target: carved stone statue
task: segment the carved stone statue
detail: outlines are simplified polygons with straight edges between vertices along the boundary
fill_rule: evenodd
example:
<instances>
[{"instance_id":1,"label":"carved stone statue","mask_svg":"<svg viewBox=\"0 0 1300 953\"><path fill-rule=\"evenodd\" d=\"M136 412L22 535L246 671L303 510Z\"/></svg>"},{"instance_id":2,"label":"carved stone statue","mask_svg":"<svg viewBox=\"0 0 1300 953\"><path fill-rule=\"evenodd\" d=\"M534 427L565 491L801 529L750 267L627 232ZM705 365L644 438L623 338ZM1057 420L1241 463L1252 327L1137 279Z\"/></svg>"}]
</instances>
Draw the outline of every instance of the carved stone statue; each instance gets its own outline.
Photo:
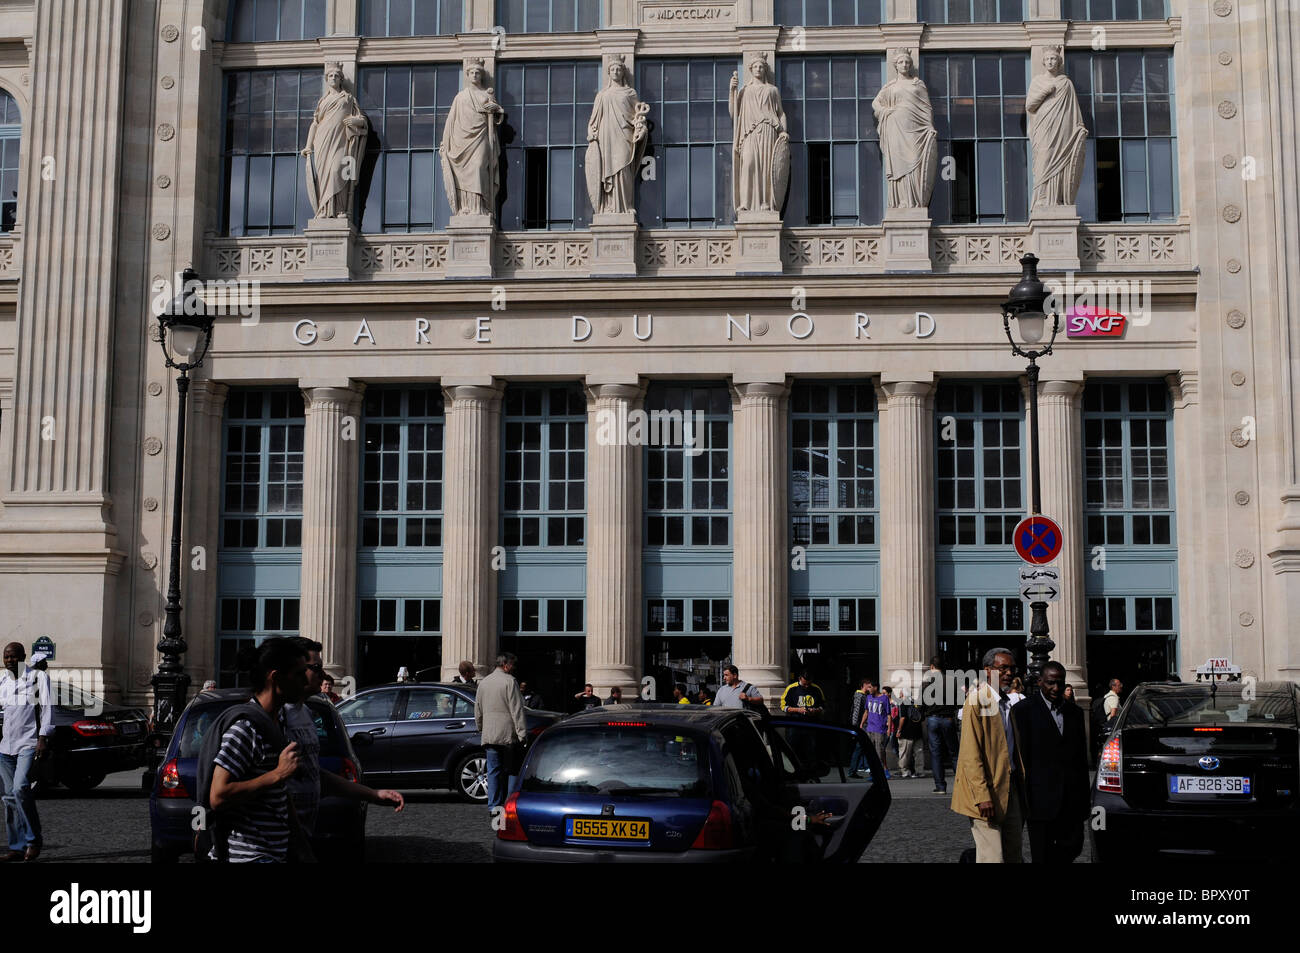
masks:
<instances>
[{"instance_id":1,"label":"carved stone statue","mask_svg":"<svg viewBox=\"0 0 1300 953\"><path fill-rule=\"evenodd\" d=\"M749 77L742 88L735 72L730 79L729 109L734 121L733 172L733 197L736 211L758 211L779 212L784 202L789 180L790 156L786 119L777 87L769 81L766 59L760 54L748 66Z\"/></svg>"},{"instance_id":2,"label":"carved stone statue","mask_svg":"<svg viewBox=\"0 0 1300 953\"><path fill-rule=\"evenodd\" d=\"M1026 100L1026 109L1029 116L1029 135L1033 156L1034 189L1032 207L1070 206L1075 203L1082 176L1088 132L1083 121L1075 89L1070 79L1063 72L1063 53L1060 47L1051 47L1045 53L1043 62L1047 71L1031 80Z\"/></svg>"},{"instance_id":3,"label":"carved stone statue","mask_svg":"<svg viewBox=\"0 0 1300 953\"><path fill-rule=\"evenodd\" d=\"M588 146L585 163L588 191L593 211L598 214L634 212L634 186L637 169L646 144L648 105L638 101L636 92L627 83L627 70L622 56L614 55L608 67L609 83L596 95L587 132Z\"/></svg>"},{"instance_id":4,"label":"carved stone statue","mask_svg":"<svg viewBox=\"0 0 1300 953\"><path fill-rule=\"evenodd\" d=\"M483 87L484 73L483 60L475 57L465 69L466 85L453 100L445 123L441 146L441 163L447 197L452 215L493 215L499 187L497 126L504 120L504 110L494 98L494 89Z\"/></svg>"},{"instance_id":5,"label":"carved stone statue","mask_svg":"<svg viewBox=\"0 0 1300 953\"><path fill-rule=\"evenodd\" d=\"M353 194L359 175L369 124L355 97L344 88L342 65L331 61L325 68L326 89L317 104L302 154L306 159L306 185L309 199L317 218L346 218L350 213Z\"/></svg>"},{"instance_id":6,"label":"carved stone statue","mask_svg":"<svg viewBox=\"0 0 1300 953\"><path fill-rule=\"evenodd\" d=\"M933 120L933 111L925 85L915 73L912 55L904 49L895 56L896 77L883 87L873 101L872 108L876 119L885 174L888 182L888 208L927 208L932 194L937 168L937 132Z\"/></svg>"}]
</instances>

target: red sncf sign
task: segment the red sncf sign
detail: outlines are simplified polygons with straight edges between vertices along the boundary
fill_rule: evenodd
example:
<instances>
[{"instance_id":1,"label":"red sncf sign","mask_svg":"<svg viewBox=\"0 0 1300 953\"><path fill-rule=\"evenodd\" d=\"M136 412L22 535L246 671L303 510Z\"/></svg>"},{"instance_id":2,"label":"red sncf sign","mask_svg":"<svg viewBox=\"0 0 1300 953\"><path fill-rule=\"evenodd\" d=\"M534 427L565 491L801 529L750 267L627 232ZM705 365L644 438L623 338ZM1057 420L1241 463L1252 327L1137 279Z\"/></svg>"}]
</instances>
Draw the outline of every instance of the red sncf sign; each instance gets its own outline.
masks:
<instances>
[{"instance_id":1,"label":"red sncf sign","mask_svg":"<svg viewBox=\"0 0 1300 953\"><path fill-rule=\"evenodd\" d=\"M1071 309L1066 320L1067 337L1122 337L1127 320L1123 314L1100 307L1077 306Z\"/></svg>"}]
</instances>

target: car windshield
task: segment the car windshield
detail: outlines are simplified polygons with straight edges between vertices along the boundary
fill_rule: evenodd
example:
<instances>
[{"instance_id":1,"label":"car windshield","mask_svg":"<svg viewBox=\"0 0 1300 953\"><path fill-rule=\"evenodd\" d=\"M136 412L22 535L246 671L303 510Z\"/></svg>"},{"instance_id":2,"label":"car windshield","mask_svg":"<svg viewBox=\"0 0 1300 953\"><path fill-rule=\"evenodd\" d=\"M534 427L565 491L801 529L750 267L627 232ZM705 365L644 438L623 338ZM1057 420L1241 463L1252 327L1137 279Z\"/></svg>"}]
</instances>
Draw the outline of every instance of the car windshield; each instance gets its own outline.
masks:
<instances>
[{"instance_id":1,"label":"car windshield","mask_svg":"<svg viewBox=\"0 0 1300 953\"><path fill-rule=\"evenodd\" d=\"M561 792L640 796L701 797L708 792L707 743L691 735L679 734L680 728L603 726L562 731L542 735L521 785L523 792Z\"/></svg>"},{"instance_id":2,"label":"car windshield","mask_svg":"<svg viewBox=\"0 0 1300 953\"><path fill-rule=\"evenodd\" d=\"M1183 726L1235 724L1250 724L1276 726L1297 726L1297 713L1293 698L1289 693L1272 692L1260 693L1255 698L1245 698L1241 689L1219 689L1212 698L1209 686L1197 686L1170 692L1145 692L1135 697L1124 726Z\"/></svg>"},{"instance_id":3,"label":"car windshield","mask_svg":"<svg viewBox=\"0 0 1300 953\"><path fill-rule=\"evenodd\" d=\"M209 728L223 712L232 706L243 703L241 699L234 699L221 703L213 703L190 709L186 715L184 722L176 729L180 735L177 758L198 758L203 739ZM338 729L336 719L325 712L324 708L308 704L308 709L313 716L321 746L321 757L342 756L345 752L341 733Z\"/></svg>"}]
</instances>

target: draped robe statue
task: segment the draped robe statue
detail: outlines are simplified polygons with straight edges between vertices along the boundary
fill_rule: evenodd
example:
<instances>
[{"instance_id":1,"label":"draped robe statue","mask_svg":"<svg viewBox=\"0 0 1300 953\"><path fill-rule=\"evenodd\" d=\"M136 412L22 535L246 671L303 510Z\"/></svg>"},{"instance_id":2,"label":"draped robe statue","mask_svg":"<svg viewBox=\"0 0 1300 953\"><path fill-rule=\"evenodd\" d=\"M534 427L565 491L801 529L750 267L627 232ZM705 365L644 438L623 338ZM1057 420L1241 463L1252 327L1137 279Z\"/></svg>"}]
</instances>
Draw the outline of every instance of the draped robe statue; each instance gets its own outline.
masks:
<instances>
[{"instance_id":1,"label":"draped robe statue","mask_svg":"<svg viewBox=\"0 0 1300 953\"><path fill-rule=\"evenodd\" d=\"M777 87L768 81L765 60L756 57L749 65L750 76L742 88L735 73L730 78L729 107L734 123L733 170L733 197L735 211L781 211L789 180L790 154L785 115Z\"/></svg>"},{"instance_id":2,"label":"draped robe statue","mask_svg":"<svg viewBox=\"0 0 1300 953\"><path fill-rule=\"evenodd\" d=\"M452 215L493 215L499 187L497 126L503 121L504 111L494 98L492 88L483 88L484 72L480 61L472 61L465 71L467 84L454 98L445 122L441 146L441 163L447 197Z\"/></svg>"},{"instance_id":3,"label":"draped robe statue","mask_svg":"<svg viewBox=\"0 0 1300 953\"><path fill-rule=\"evenodd\" d=\"M369 124L356 99L343 86L343 76L340 64L331 63L326 66L326 89L316 107L302 154L306 159L306 185L309 199L317 218L345 218L350 214L352 198L360 170Z\"/></svg>"},{"instance_id":4,"label":"draped robe statue","mask_svg":"<svg viewBox=\"0 0 1300 953\"><path fill-rule=\"evenodd\" d=\"M873 101L872 106L877 124L884 169L888 183L888 208L927 208L932 195L937 167L937 131L934 125L932 108L925 85L914 73L912 57L905 51L896 57L897 76L883 87Z\"/></svg>"},{"instance_id":5,"label":"draped robe statue","mask_svg":"<svg viewBox=\"0 0 1300 953\"><path fill-rule=\"evenodd\" d=\"M617 58L610 63L608 71L610 82L596 95L587 132L588 146L585 164L589 196L593 212L598 214L634 212L634 184L639 163L645 149L647 129L646 122L649 106L638 101L636 92L626 83L626 67L621 59Z\"/></svg>"},{"instance_id":6,"label":"draped robe statue","mask_svg":"<svg viewBox=\"0 0 1300 953\"><path fill-rule=\"evenodd\" d=\"M1061 53L1055 48L1049 48L1044 57L1046 72L1035 77L1030 84L1026 100L1026 110L1029 116L1029 135L1033 156L1034 189L1032 207L1070 206L1075 203L1082 176L1088 133L1083 121L1075 89L1067 75L1063 75Z\"/></svg>"}]
</instances>

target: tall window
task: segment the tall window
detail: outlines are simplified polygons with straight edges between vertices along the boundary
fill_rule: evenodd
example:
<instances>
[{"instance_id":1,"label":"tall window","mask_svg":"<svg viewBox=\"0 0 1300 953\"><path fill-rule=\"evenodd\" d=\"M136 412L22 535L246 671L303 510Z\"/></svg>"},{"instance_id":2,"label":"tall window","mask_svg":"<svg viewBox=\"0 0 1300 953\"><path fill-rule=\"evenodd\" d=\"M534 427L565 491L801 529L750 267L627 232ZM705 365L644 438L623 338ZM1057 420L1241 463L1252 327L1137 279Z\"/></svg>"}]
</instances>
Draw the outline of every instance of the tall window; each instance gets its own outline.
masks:
<instances>
[{"instance_id":1,"label":"tall window","mask_svg":"<svg viewBox=\"0 0 1300 953\"><path fill-rule=\"evenodd\" d=\"M1071 52L1067 58L1067 70L1076 87L1085 123L1089 131L1085 167L1077 203L1082 220L1104 222L1144 222L1173 220L1178 215L1175 112L1172 53L1167 50L1130 50L1118 52Z\"/></svg>"},{"instance_id":2,"label":"tall window","mask_svg":"<svg viewBox=\"0 0 1300 953\"><path fill-rule=\"evenodd\" d=\"M361 544L362 548L441 547L442 541L444 409L438 388L403 389L374 387L365 394L365 411L361 519Z\"/></svg>"},{"instance_id":3,"label":"tall window","mask_svg":"<svg viewBox=\"0 0 1300 953\"><path fill-rule=\"evenodd\" d=\"M359 7L360 36L387 37L449 35L462 32L464 0L360 0Z\"/></svg>"},{"instance_id":4,"label":"tall window","mask_svg":"<svg viewBox=\"0 0 1300 953\"><path fill-rule=\"evenodd\" d=\"M539 387L511 386L506 391L504 420L503 539L507 547L538 547L583 546L585 539L585 440L587 419L584 393L577 385Z\"/></svg>"},{"instance_id":5,"label":"tall window","mask_svg":"<svg viewBox=\"0 0 1300 953\"><path fill-rule=\"evenodd\" d=\"M922 23L950 24L988 22L1020 22L1025 19L1024 0L918 0L918 21Z\"/></svg>"},{"instance_id":6,"label":"tall window","mask_svg":"<svg viewBox=\"0 0 1300 953\"><path fill-rule=\"evenodd\" d=\"M778 57L779 86L787 118L792 160L792 186L784 219L787 225L844 225L879 224L882 217L884 182L878 136L871 104L882 85L883 57L880 53L826 57Z\"/></svg>"},{"instance_id":7,"label":"tall window","mask_svg":"<svg viewBox=\"0 0 1300 953\"><path fill-rule=\"evenodd\" d=\"M304 160L301 154L324 83L320 68L242 71L226 72L226 126L223 158L226 189L222 229L231 236L263 236L299 233L313 214L303 181Z\"/></svg>"},{"instance_id":8,"label":"tall window","mask_svg":"<svg viewBox=\"0 0 1300 953\"><path fill-rule=\"evenodd\" d=\"M14 226L16 219L21 143L21 117L16 100L6 91L0 89L0 231L9 232Z\"/></svg>"},{"instance_id":9,"label":"tall window","mask_svg":"<svg viewBox=\"0 0 1300 953\"><path fill-rule=\"evenodd\" d=\"M732 191L732 155L733 129L728 107L730 77L741 68L737 57L660 60L638 59L637 68L639 98L650 105L648 154L656 163L653 178L637 177L638 211L641 221L650 227L709 228L730 224L734 219Z\"/></svg>"},{"instance_id":10,"label":"tall window","mask_svg":"<svg viewBox=\"0 0 1300 953\"><path fill-rule=\"evenodd\" d=\"M591 211L585 183L585 161L587 126L600 77L599 62L503 63L498 67L500 101L507 114L502 133L506 162L501 223L502 229L578 229L589 224Z\"/></svg>"},{"instance_id":11,"label":"tall window","mask_svg":"<svg viewBox=\"0 0 1300 953\"><path fill-rule=\"evenodd\" d=\"M1089 383L1084 398L1085 506L1088 545L1121 545L1166 546L1174 544L1174 514L1170 467L1170 410L1167 389L1163 383Z\"/></svg>"},{"instance_id":12,"label":"tall window","mask_svg":"<svg viewBox=\"0 0 1300 953\"><path fill-rule=\"evenodd\" d=\"M262 42L315 39L326 35L326 16L327 0L232 0L228 35L231 42Z\"/></svg>"},{"instance_id":13,"label":"tall window","mask_svg":"<svg viewBox=\"0 0 1300 953\"><path fill-rule=\"evenodd\" d=\"M1075 20L1134 20L1163 19L1167 17L1167 0L1064 0L1063 14L1066 19Z\"/></svg>"},{"instance_id":14,"label":"tall window","mask_svg":"<svg viewBox=\"0 0 1300 953\"><path fill-rule=\"evenodd\" d=\"M726 546L730 544L730 400L725 386L655 385L648 392L646 404L651 426L658 426L659 441L645 448L646 470L646 545L676 547Z\"/></svg>"},{"instance_id":15,"label":"tall window","mask_svg":"<svg viewBox=\"0 0 1300 953\"><path fill-rule=\"evenodd\" d=\"M776 0L774 23L784 26L834 26L875 25L883 21L883 0Z\"/></svg>"},{"instance_id":16,"label":"tall window","mask_svg":"<svg viewBox=\"0 0 1300 953\"><path fill-rule=\"evenodd\" d=\"M1023 406L1017 384L941 384L936 397L937 533L939 546L1010 546L1015 525L1023 517L1021 443Z\"/></svg>"},{"instance_id":17,"label":"tall window","mask_svg":"<svg viewBox=\"0 0 1300 953\"><path fill-rule=\"evenodd\" d=\"M373 169L370 186L365 192L362 230L366 233L432 231L446 228L450 213L441 171L439 149L444 125L451 103L459 89L461 68L457 65L363 68L358 73L359 101L376 131L366 166Z\"/></svg>"},{"instance_id":18,"label":"tall window","mask_svg":"<svg viewBox=\"0 0 1300 953\"><path fill-rule=\"evenodd\" d=\"M874 389L870 383L833 385L803 382L793 387L790 400L792 460L790 493L791 545L875 545L878 508L875 491L875 454L877 409Z\"/></svg>"},{"instance_id":19,"label":"tall window","mask_svg":"<svg viewBox=\"0 0 1300 953\"><path fill-rule=\"evenodd\" d=\"M1027 221L1029 196L1028 147L1025 102L1029 55L1023 53L983 54L922 54L921 71L933 104L941 174L950 157L952 178L937 175L931 209L935 223L1015 223Z\"/></svg>"},{"instance_id":20,"label":"tall window","mask_svg":"<svg viewBox=\"0 0 1300 953\"><path fill-rule=\"evenodd\" d=\"M600 28L600 2L596 0L496 0L496 24L504 27L507 33L589 32Z\"/></svg>"}]
</instances>

